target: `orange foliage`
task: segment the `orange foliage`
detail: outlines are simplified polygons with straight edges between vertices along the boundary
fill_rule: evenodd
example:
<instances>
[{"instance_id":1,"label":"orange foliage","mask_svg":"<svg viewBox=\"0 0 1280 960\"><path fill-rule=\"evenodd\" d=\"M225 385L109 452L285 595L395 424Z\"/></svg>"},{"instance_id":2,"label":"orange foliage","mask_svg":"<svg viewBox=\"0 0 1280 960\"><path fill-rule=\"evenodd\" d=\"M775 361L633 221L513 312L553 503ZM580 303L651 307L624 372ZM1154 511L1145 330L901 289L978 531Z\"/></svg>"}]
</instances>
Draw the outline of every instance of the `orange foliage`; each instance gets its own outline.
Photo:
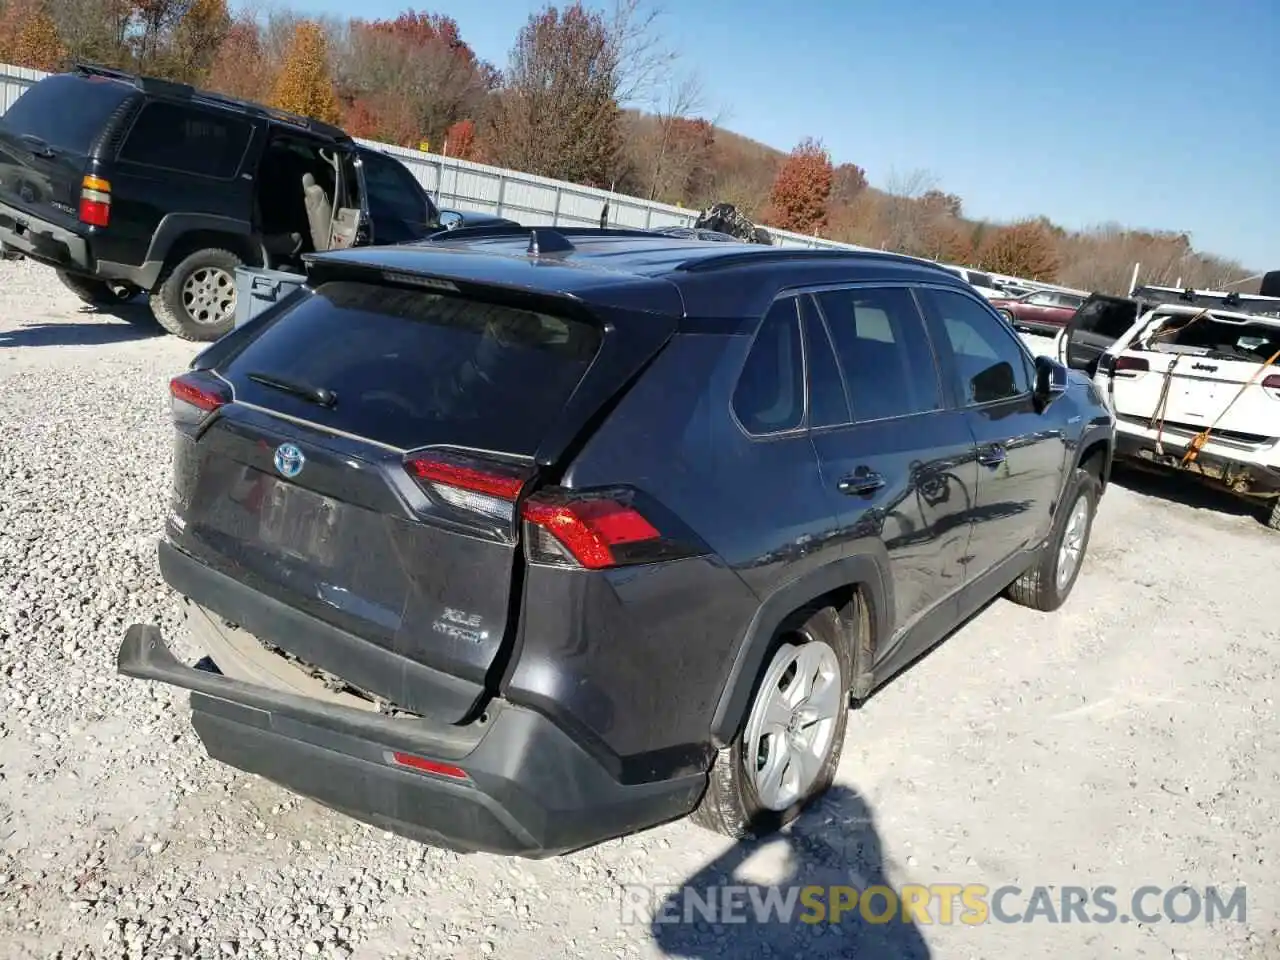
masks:
<instances>
[{"instance_id":1,"label":"orange foliage","mask_svg":"<svg viewBox=\"0 0 1280 960\"><path fill-rule=\"evenodd\" d=\"M57 70L68 53L59 36L57 28L43 0L10 0L0 15L0 61L35 69L49 71Z\"/></svg>"},{"instance_id":2,"label":"orange foliage","mask_svg":"<svg viewBox=\"0 0 1280 960\"><path fill-rule=\"evenodd\" d=\"M327 41L320 25L314 22L303 21L297 24L274 88L271 105L293 113L336 124L340 119L338 104L329 66Z\"/></svg>"},{"instance_id":3,"label":"orange foliage","mask_svg":"<svg viewBox=\"0 0 1280 960\"><path fill-rule=\"evenodd\" d=\"M1032 219L987 231L978 254L982 267L990 271L1024 278L1051 282L1055 280L1060 266L1060 260L1053 234L1043 223Z\"/></svg>"},{"instance_id":4,"label":"orange foliage","mask_svg":"<svg viewBox=\"0 0 1280 960\"><path fill-rule=\"evenodd\" d=\"M274 72L264 50L259 29L252 20L242 19L232 24L214 54L207 84L212 89L227 95L253 101L266 101L274 85Z\"/></svg>"},{"instance_id":5,"label":"orange foliage","mask_svg":"<svg viewBox=\"0 0 1280 960\"><path fill-rule=\"evenodd\" d=\"M767 222L780 229L808 233L825 227L827 223L827 207L832 188L834 172L829 155L818 140L806 139L795 148L778 173L772 188Z\"/></svg>"},{"instance_id":6,"label":"orange foliage","mask_svg":"<svg viewBox=\"0 0 1280 960\"><path fill-rule=\"evenodd\" d=\"M476 126L473 120L466 119L458 121L447 129L445 142L448 155L459 159L468 160L476 160Z\"/></svg>"}]
</instances>

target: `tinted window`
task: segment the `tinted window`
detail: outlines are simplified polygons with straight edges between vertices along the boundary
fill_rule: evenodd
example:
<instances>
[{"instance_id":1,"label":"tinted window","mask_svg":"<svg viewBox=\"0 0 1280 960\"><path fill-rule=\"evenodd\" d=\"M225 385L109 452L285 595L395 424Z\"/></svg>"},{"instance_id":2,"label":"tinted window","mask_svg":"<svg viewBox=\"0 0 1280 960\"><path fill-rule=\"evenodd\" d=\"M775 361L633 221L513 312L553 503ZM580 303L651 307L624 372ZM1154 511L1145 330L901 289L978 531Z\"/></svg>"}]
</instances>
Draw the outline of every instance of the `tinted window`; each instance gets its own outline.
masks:
<instances>
[{"instance_id":1,"label":"tinted window","mask_svg":"<svg viewBox=\"0 0 1280 960\"><path fill-rule=\"evenodd\" d=\"M994 286L992 279L989 275L970 271L968 275L969 282L973 285L988 288L993 288Z\"/></svg>"},{"instance_id":2,"label":"tinted window","mask_svg":"<svg viewBox=\"0 0 1280 960\"><path fill-rule=\"evenodd\" d=\"M212 177L226 179L234 176L244 156L253 129L249 123L232 117L162 102L151 102L142 109L118 154L119 160Z\"/></svg>"},{"instance_id":3,"label":"tinted window","mask_svg":"<svg viewBox=\"0 0 1280 960\"><path fill-rule=\"evenodd\" d=\"M414 289L389 287L365 282L340 281L321 284L314 294L271 323L234 360L227 370L239 398L396 447L409 448L426 443L452 443L522 454L533 452L581 379L599 347L598 329L578 321ZM335 391L339 401L329 410L249 380L248 373L261 373Z\"/></svg>"},{"instance_id":4,"label":"tinted window","mask_svg":"<svg viewBox=\"0 0 1280 960\"><path fill-rule=\"evenodd\" d=\"M0 119L0 126L16 134L25 134L36 137L53 147L70 152L87 155L96 137L103 129L109 116L130 95L131 89L124 84L107 80L81 78L69 75L57 75L41 81L23 93Z\"/></svg>"},{"instance_id":5,"label":"tinted window","mask_svg":"<svg viewBox=\"0 0 1280 960\"><path fill-rule=\"evenodd\" d=\"M767 434L799 427L803 421L804 405L803 363L796 302L792 297L777 300L763 320L740 374L733 396L733 409L744 428L752 434Z\"/></svg>"},{"instance_id":6,"label":"tinted window","mask_svg":"<svg viewBox=\"0 0 1280 960\"><path fill-rule=\"evenodd\" d=\"M1071 322L1080 329L1114 340L1119 339L1136 322L1138 315L1138 305L1135 301L1124 299L1100 298L1086 301Z\"/></svg>"},{"instance_id":7,"label":"tinted window","mask_svg":"<svg viewBox=\"0 0 1280 960\"><path fill-rule=\"evenodd\" d=\"M910 292L902 288L827 291L817 296L827 320L848 388L853 417L859 422L937 410L942 406L935 363L923 323Z\"/></svg>"},{"instance_id":8,"label":"tinted window","mask_svg":"<svg viewBox=\"0 0 1280 960\"><path fill-rule=\"evenodd\" d=\"M810 427L822 427L842 424L850 422L849 406L838 364L823 320L809 296L800 299L800 309L805 333L809 400Z\"/></svg>"},{"instance_id":9,"label":"tinted window","mask_svg":"<svg viewBox=\"0 0 1280 960\"><path fill-rule=\"evenodd\" d=\"M921 292L931 303L945 329L954 357L962 396L966 404L979 404L1020 396L1030 390L1026 356L1004 322L970 297L950 291L928 290Z\"/></svg>"},{"instance_id":10,"label":"tinted window","mask_svg":"<svg viewBox=\"0 0 1280 960\"><path fill-rule=\"evenodd\" d=\"M422 237L429 231L428 220L436 220L437 214L424 189L404 165L392 157L369 150L361 150L360 155L368 195L367 199L370 215L373 221L376 243L401 242Z\"/></svg>"}]
</instances>

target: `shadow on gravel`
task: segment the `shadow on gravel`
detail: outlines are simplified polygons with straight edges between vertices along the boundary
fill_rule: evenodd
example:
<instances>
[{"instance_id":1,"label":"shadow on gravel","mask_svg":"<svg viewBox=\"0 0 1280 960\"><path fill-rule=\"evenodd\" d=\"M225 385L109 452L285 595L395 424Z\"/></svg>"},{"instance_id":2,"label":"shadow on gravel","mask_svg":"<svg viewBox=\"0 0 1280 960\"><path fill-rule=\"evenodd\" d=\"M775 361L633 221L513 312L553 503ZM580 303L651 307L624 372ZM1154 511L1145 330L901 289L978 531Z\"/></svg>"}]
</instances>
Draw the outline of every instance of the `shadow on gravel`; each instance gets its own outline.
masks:
<instances>
[{"instance_id":1,"label":"shadow on gravel","mask_svg":"<svg viewBox=\"0 0 1280 960\"><path fill-rule=\"evenodd\" d=\"M1261 522L1262 503L1255 504L1191 478L1172 473L1157 472L1117 462L1113 467L1112 482L1137 494L1161 499L1197 509L1208 510L1228 515L1250 517Z\"/></svg>"},{"instance_id":2,"label":"shadow on gravel","mask_svg":"<svg viewBox=\"0 0 1280 960\"><path fill-rule=\"evenodd\" d=\"M866 890L892 886L885 873L879 836L869 807L855 791L837 785L781 834L764 840L740 842L657 903L649 928L656 944L667 955L695 960L714 957L855 957L861 960L926 960L931 955L923 935L912 920L904 920L896 894L874 893L869 902L873 923L864 918L860 902L850 905L848 896L838 919L832 918L832 908L838 902L831 888ZM771 862L773 853L782 853L782 869L769 870L769 883L759 882L747 861L758 855Z\"/></svg>"},{"instance_id":3,"label":"shadow on gravel","mask_svg":"<svg viewBox=\"0 0 1280 960\"><path fill-rule=\"evenodd\" d=\"M111 307L110 311L87 308L77 313L86 320L29 324L10 330L0 331L0 347L91 346L142 340L160 336L165 333L154 320L144 299L140 304L129 303Z\"/></svg>"}]
</instances>

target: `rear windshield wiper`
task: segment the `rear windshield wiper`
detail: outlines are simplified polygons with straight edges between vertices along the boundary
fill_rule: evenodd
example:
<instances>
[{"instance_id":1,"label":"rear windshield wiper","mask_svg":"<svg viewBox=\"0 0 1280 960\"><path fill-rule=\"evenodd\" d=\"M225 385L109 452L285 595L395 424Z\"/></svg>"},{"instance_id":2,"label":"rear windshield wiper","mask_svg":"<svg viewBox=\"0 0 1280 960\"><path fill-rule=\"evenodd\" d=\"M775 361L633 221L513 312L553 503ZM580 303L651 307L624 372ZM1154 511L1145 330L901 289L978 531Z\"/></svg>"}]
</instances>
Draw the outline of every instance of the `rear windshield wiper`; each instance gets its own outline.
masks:
<instances>
[{"instance_id":1,"label":"rear windshield wiper","mask_svg":"<svg viewBox=\"0 0 1280 960\"><path fill-rule=\"evenodd\" d=\"M333 407L337 401L337 396L335 392L327 388L319 387L280 377L273 374L257 372L250 372L246 374L248 379L265 386L297 396L308 401L324 407Z\"/></svg>"}]
</instances>

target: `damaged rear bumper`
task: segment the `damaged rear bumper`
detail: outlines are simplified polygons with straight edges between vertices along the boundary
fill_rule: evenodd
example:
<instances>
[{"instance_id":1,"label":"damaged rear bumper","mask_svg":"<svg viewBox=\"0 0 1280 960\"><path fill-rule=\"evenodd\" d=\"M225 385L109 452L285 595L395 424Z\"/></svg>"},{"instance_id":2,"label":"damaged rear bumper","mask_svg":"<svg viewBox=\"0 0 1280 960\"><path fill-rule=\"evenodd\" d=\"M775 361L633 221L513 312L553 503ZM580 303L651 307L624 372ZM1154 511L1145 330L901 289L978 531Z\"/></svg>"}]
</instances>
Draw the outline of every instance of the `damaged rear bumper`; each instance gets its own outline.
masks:
<instances>
[{"instance_id":1,"label":"damaged rear bumper","mask_svg":"<svg viewBox=\"0 0 1280 960\"><path fill-rule=\"evenodd\" d=\"M463 726L383 715L253 684L181 664L169 650L158 627L138 624L128 629L118 655L118 672L191 690L192 723L211 758L255 774L355 818L421 842L462 851L481 851L535 858L558 855L683 816L693 808L706 785L705 775L639 785L622 785L565 733L541 714L496 700L481 721Z\"/></svg>"},{"instance_id":2,"label":"damaged rear bumper","mask_svg":"<svg viewBox=\"0 0 1280 960\"><path fill-rule=\"evenodd\" d=\"M1190 442L1188 437L1165 433L1158 449L1155 437L1131 428L1123 431L1118 430L1116 437L1116 455L1127 460L1188 474L1241 495L1266 497L1280 494L1280 469L1234 456L1231 447L1210 440L1190 464L1181 463Z\"/></svg>"}]
</instances>

